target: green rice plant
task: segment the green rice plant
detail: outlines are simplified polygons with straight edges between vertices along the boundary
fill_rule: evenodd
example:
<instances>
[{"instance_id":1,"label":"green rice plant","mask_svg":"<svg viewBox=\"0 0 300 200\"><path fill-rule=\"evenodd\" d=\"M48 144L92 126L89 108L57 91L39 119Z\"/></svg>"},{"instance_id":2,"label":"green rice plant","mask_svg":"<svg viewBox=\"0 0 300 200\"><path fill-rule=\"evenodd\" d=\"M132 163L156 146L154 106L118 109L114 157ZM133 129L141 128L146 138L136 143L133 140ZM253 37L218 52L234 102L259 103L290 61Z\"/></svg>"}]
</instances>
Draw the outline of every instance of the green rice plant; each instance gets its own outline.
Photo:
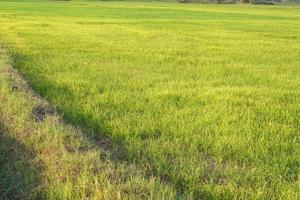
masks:
<instances>
[{"instance_id":1,"label":"green rice plant","mask_svg":"<svg viewBox=\"0 0 300 200\"><path fill-rule=\"evenodd\" d=\"M134 165L144 170L145 176L153 177L176 192L176 198L193 199L294 199L299 198L300 73L300 15L299 6L228 5L209 5L150 2L91 2L87 1L65 2L10 2L0 1L0 41L9 52L13 65L26 79L35 91L50 102L67 123L82 129L91 142L105 147L113 159Z\"/></svg>"}]
</instances>

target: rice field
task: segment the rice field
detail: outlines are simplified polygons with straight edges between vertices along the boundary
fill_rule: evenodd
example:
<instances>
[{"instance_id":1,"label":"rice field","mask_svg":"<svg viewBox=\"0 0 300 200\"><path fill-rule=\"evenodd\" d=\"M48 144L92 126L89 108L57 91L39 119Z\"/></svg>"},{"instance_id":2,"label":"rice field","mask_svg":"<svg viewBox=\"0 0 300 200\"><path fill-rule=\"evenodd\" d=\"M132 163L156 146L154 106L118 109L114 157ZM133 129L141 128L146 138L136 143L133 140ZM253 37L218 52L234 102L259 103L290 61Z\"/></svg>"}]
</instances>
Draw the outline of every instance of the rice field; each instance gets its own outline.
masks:
<instances>
[{"instance_id":1,"label":"rice field","mask_svg":"<svg viewBox=\"0 0 300 200\"><path fill-rule=\"evenodd\" d=\"M82 140L95 145L94 153L103 150L109 154L109 165L105 165L104 172L85 172L80 180L86 180L84 188L77 182L59 182L54 188L49 184L41 191L46 199L58 199L57 194L63 194L59 199L126 199L291 199L299 199L300 127L300 6L291 6L182 4L170 2L124 2L72 1L68 2L50 1L6 1L0 0L0 47L7 50L11 64L26 80L34 91L49 102L68 125L80 129L83 139L73 142L77 144ZM83 159L81 151L69 161L74 165L93 166L103 165L92 152L88 159ZM47 140L41 145L38 140L34 141L22 137L19 142L38 153L47 144ZM94 177L106 177L104 184L95 185ZM43 161L48 154L43 154L42 163L49 167L47 176L51 177L49 161ZM113 182L107 177L107 173L113 173L117 180ZM59 183L73 191L68 195L68 190L59 190ZM94 186L89 192L79 193L90 185ZM56 148L52 140L49 151ZM55 184L57 180L53 178L49 182ZM110 189L98 190L108 185ZM77 169L68 175L70 179ZM109 168L118 168L109 172ZM131 177L131 181L122 177Z\"/></svg>"}]
</instances>

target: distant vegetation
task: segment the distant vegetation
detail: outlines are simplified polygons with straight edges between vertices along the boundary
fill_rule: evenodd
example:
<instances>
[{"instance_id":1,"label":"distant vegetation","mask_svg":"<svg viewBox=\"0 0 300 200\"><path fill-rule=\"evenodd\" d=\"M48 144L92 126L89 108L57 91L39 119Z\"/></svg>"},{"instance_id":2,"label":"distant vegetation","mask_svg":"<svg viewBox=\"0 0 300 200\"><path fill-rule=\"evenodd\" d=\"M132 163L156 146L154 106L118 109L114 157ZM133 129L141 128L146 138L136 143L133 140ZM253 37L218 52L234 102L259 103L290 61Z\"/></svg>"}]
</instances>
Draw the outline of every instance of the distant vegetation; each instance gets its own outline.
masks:
<instances>
[{"instance_id":1,"label":"distant vegetation","mask_svg":"<svg viewBox=\"0 0 300 200\"><path fill-rule=\"evenodd\" d=\"M57 2L15 2L0 1L0 156L0 198L91 199L299 199L300 87L300 6L228 5L209 5L151 2L91 2L87 1ZM10 63L23 76L38 95L33 92L11 67Z\"/></svg>"},{"instance_id":2,"label":"distant vegetation","mask_svg":"<svg viewBox=\"0 0 300 200\"><path fill-rule=\"evenodd\" d=\"M248 4L246 3L255 4L264 4L268 5L281 4L291 4L300 3L300 0L178 0L178 2L183 3L207 3L224 4L232 4L241 3Z\"/></svg>"}]
</instances>

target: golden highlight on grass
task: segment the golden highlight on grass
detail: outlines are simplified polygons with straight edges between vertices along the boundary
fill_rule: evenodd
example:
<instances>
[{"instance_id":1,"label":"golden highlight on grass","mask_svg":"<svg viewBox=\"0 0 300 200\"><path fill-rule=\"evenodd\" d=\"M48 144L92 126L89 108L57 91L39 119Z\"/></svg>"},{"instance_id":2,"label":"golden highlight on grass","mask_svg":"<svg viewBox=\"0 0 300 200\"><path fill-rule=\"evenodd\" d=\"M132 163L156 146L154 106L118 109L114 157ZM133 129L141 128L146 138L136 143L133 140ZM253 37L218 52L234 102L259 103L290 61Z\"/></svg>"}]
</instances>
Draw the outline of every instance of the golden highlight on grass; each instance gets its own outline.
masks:
<instances>
[{"instance_id":1,"label":"golden highlight on grass","mask_svg":"<svg viewBox=\"0 0 300 200\"><path fill-rule=\"evenodd\" d=\"M41 181L47 180L45 188L47 197L54 200L58 194L61 198L98 198L119 198L119 195L130 198L201 199L299 199L300 87L300 6L205 5L150 2L91 2L87 1L65 2L10 2L0 1L0 42L8 51L14 67L26 78L33 88L51 104L33 104L17 119L11 123L14 131L24 132L34 126L47 132L21 137L20 149L24 142L37 156L23 155L30 160L41 160L41 164L33 165L34 169L45 166ZM108 163L100 161L98 145L109 154ZM83 130L80 134L73 128L59 128L62 124L68 123ZM14 114L27 107L18 102ZM12 109L16 107L3 104L2 109ZM29 111L35 115L28 125ZM52 117L58 115L53 105L64 120ZM44 118L44 112L52 116Z\"/></svg>"}]
</instances>

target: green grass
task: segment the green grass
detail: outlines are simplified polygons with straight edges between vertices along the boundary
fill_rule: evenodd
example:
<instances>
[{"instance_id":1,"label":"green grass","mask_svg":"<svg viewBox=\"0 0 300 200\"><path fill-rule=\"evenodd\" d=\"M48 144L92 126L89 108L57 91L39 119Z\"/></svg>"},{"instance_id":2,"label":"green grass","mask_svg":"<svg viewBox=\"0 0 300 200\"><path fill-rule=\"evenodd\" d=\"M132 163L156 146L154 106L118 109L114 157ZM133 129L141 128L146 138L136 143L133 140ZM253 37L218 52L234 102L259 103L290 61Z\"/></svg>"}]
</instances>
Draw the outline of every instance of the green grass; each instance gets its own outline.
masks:
<instances>
[{"instance_id":1,"label":"green grass","mask_svg":"<svg viewBox=\"0 0 300 200\"><path fill-rule=\"evenodd\" d=\"M108 150L115 161L135 165L144 172L132 177L141 177L148 184L148 177L155 177L153 184L163 185L157 190L152 189L154 194L164 194L165 189L171 196L175 190L178 198L231 199L299 199L300 114L300 7L294 6L205 5L166 3L116 2L10 2L0 1L0 44L9 50L13 64L25 77L36 91L56 107L66 122L83 129L90 141L97 143L100 135L110 138L112 145ZM90 174L87 179L87 186L94 175ZM74 189L74 183L69 185L68 189ZM117 194L115 190L108 190L112 194Z\"/></svg>"},{"instance_id":2,"label":"green grass","mask_svg":"<svg viewBox=\"0 0 300 200\"><path fill-rule=\"evenodd\" d=\"M49 111L51 106L47 102L31 91L26 83L9 64L8 56L0 50L0 165L0 199L62 199L66 200L99 199L175 199L176 192L172 187L163 183L156 178L146 174L146 170L131 163L121 162L113 158L108 151L98 146L96 142L92 141L83 130L65 123L57 113L50 112L46 112L42 115L43 111Z\"/></svg>"}]
</instances>

